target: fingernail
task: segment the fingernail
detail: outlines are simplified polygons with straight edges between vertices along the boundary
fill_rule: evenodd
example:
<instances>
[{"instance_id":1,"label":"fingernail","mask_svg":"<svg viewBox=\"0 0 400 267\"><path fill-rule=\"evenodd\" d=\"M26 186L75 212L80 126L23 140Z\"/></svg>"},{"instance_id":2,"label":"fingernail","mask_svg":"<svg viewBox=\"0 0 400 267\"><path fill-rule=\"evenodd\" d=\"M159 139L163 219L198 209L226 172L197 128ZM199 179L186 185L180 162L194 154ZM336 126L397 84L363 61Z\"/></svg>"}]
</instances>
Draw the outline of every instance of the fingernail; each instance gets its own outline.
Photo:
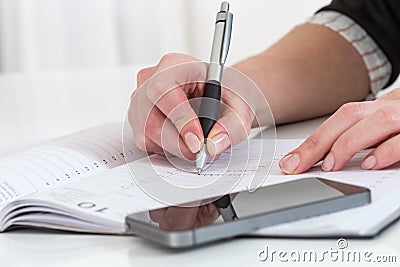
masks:
<instances>
[{"instance_id":1,"label":"fingernail","mask_svg":"<svg viewBox=\"0 0 400 267\"><path fill-rule=\"evenodd\" d=\"M210 154L210 155L214 156L223 152L230 147L231 144L229 136L226 134L221 134L217 135L211 139L209 139L207 140L212 142L207 142L207 149Z\"/></svg>"},{"instance_id":2,"label":"fingernail","mask_svg":"<svg viewBox=\"0 0 400 267\"><path fill-rule=\"evenodd\" d=\"M325 158L322 164L322 169L327 172L332 171L335 163L334 155L331 153L329 153Z\"/></svg>"},{"instance_id":3,"label":"fingernail","mask_svg":"<svg viewBox=\"0 0 400 267\"><path fill-rule=\"evenodd\" d=\"M300 163L300 157L297 153L295 154L290 154L281 159L281 160L279 163L280 167L284 173L289 174L293 174L298 167Z\"/></svg>"},{"instance_id":4,"label":"fingernail","mask_svg":"<svg viewBox=\"0 0 400 267\"><path fill-rule=\"evenodd\" d=\"M368 157L363 161L361 166L362 166L363 169L368 170L372 169L376 166L377 162L377 160L375 156L370 156Z\"/></svg>"},{"instance_id":5,"label":"fingernail","mask_svg":"<svg viewBox=\"0 0 400 267\"><path fill-rule=\"evenodd\" d=\"M196 153L200 150L201 146L201 143L199 139L194 133L190 132L189 132L184 135L184 140L189 149L192 153Z\"/></svg>"}]
</instances>

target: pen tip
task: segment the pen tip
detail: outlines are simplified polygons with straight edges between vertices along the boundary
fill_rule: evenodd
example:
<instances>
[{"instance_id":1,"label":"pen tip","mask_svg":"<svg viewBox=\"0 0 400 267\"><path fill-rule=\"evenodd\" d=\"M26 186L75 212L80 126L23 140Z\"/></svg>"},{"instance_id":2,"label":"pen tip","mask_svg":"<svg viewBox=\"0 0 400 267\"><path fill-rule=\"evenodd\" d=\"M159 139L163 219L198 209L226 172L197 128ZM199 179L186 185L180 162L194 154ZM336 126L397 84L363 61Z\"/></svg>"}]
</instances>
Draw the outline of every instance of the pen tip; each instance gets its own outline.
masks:
<instances>
[{"instance_id":1,"label":"pen tip","mask_svg":"<svg viewBox=\"0 0 400 267\"><path fill-rule=\"evenodd\" d=\"M203 169L199 168L197 170L197 174L200 175L202 170Z\"/></svg>"}]
</instances>

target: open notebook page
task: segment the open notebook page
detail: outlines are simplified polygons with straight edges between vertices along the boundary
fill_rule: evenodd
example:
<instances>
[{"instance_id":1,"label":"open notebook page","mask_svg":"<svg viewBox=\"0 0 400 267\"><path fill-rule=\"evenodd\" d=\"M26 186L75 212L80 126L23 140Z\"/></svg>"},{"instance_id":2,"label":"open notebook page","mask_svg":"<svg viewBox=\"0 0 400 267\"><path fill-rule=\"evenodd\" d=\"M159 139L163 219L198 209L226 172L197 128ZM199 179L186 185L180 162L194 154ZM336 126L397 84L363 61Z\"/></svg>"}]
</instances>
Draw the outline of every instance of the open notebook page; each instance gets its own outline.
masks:
<instances>
[{"instance_id":1,"label":"open notebook page","mask_svg":"<svg viewBox=\"0 0 400 267\"><path fill-rule=\"evenodd\" d=\"M88 177L79 181L41 193L34 197L37 200L54 202L61 207L65 207L78 213L93 218L97 217L99 221L103 220L113 222L115 232L123 232L125 216L131 213L167 206L165 204L155 199L142 191L133 180L126 166L121 166L94 176ZM368 216L370 211L384 207L379 216L373 215L375 220L364 221L363 227L367 228L376 227L377 223L382 223L397 216L394 210L399 210L400 202L399 198L389 206L384 206L388 201L400 189L399 170L395 167L380 171L365 171L360 168L360 160L367 152L358 153L343 172L324 173L317 165L308 173L300 175L288 176L281 173L277 164L280 158L299 144L302 140L277 140L277 148L270 174L263 184L268 185L306 177L313 177L317 176L349 183L366 186L372 190L372 204L352 210L352 217L345 213L351 211L343 211L345 215L341 219L348 222L342 228L338 227L334 230L353 234L359 229L359 225L352 222L349 218ZM178 170L168 164L156 155L156 167L161 175L168 176L169 181L179 184L183 182L186 187L199 185L199 176ZM141 183L148 183L157 190L162 191L163 182L150 176L148 171L151 167L140 160L129 164L133 167L142 168ZM248 186L254 173L254 155L250 155L250 161L241 180L235 185L231 192L245 190ZM219 160L215 169L211 166L201 177L204 183L212 182L219 171L219 165L229 159L223 155ZM310 235L318 235L325 234L316 223L303 230ZM204 192L203 198L208 198L225 192L218 188ZM182 204L195 199L189 193L180 195ZM236 167L242 168L242 164L233 162L230 168L230 173L235 173ZM330 221L323 217L336 215L321 215L319 223L326 223ZM284 234L289 226L279 231L277 225L275 235ZM251 144L256 147L261 140L252 140ZM299 234L293 228L289 235ZM272 234L266 230L265 233L261 231L257 234ZM236 175L231 175L232 179L237 179ZM240 149L235 153L241 153ZM340 213L336 214L340 217Z\"/></svg>"},{"instance_id":2,"label":"open notebook page","mask_svg":"<svg viewBox=\"0 0 400 267\"><path fill-rule=\"evenodd\" d=\"M132 177L127 165L117 167L93 176L83 178L79 180L41 193L24 200L22 204L39 205L46 205L62 210L67 210L71 213L85 220L114 226L117 222L119 227L114 228L114 232L124 232L124 218L129 214L166 206L166 204L155 199L142 191L138 184L149 186L160 192L164 191L163 179L178 185L188 187L199 187L199 180L203 184L210 184L216 180L226 168L226 163L230 162L225 182L235 184L244 171L244 177L251 176L255 171L257 159L248 155L248 149L239 146L225 153L199 176L195 173L177 169L171 166L166 159L156 155L150 156L153 165L157 173L151 172L152 166L144 159L140 159L129 164L129 168L140 174L135 181ZM219 187L212 190L207 190L201 195L169 193L178 197L181 203L217 196L227 192ZM252 141L250 146L256 150L260 147L258 142ZM249 159L248 164L243 164L244 159ZM235 153L236 157L231 158L231 153ZM245 165L249 169L243 169ZM22 223L20 218L18 222Z\"/></svg>"},{"instance_id":3,"label":"open notebook page","mask_svg":"<svg viewBox=\"0 0 400 267\"><path fill-rule=\"evenodd\" d=\"M36 146L28 150L10 155L0 158L0 207L16 199L23 197L73 181L79 178L89 176L125 163L124 155L122 149L122 133L120 124L106 124L54 140L48 143ZM125 143L134 143L125 139ZM129 153L129 149L125 152Z\"/></svg>"}]
</instances>

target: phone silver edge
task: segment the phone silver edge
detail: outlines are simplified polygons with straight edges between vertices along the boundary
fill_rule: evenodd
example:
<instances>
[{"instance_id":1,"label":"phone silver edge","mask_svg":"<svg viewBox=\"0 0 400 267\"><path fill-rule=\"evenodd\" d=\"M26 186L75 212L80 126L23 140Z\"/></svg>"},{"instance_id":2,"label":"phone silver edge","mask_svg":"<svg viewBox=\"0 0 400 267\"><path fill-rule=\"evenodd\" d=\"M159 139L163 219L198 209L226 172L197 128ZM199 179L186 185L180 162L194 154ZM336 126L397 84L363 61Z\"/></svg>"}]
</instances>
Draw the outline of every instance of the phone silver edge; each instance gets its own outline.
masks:
<instances>
[{"instance_id":1,"label":"phone silver edge","mask_svg":"<svg viewBox=\"0 0 400 267\"><path fill-rule=\"evenodd\" d=\"M179 231L167 231L145 222L138 220L132 215L127 216L126 221L126 234L131 234L140 236L166 247L179 249L188 248L215 241L223 239L228 239L237 236L249 233L258 229L279 224L298 220L361 206L371 202L371 197L370 190L365 187L365 190L357 193L329 199L291 207L245 218L230 222L219 223L194 229Z\"/></svg>"}]
</instances>

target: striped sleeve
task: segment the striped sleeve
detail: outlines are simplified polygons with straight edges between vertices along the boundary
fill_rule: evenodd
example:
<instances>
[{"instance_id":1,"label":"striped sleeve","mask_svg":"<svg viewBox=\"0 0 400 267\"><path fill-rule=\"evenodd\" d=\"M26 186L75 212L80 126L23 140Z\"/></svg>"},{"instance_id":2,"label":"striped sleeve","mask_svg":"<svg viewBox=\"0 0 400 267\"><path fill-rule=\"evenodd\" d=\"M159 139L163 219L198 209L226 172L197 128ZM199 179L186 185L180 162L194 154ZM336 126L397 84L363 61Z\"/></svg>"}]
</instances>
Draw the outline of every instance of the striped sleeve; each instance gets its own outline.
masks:
<instances>
[{"instance_id":1,"label":"striped sleeve","mask_svg":"<svg viewBox=\"0 0 400 267\"><path fill-rule=\"evenodd\" d=\"M389 81L392 73L392 67L390 62L387 57L377 44L361 26L349 17L338 12L334 11L321 11L310 18L307 22L309 23L322 25L331 29L339 34L345 39L352 44L361 56L368 71L370 84L370 89L371 93L367 99L373 99L380 90L384 88Z\"/></svg>"}]
</instances>

